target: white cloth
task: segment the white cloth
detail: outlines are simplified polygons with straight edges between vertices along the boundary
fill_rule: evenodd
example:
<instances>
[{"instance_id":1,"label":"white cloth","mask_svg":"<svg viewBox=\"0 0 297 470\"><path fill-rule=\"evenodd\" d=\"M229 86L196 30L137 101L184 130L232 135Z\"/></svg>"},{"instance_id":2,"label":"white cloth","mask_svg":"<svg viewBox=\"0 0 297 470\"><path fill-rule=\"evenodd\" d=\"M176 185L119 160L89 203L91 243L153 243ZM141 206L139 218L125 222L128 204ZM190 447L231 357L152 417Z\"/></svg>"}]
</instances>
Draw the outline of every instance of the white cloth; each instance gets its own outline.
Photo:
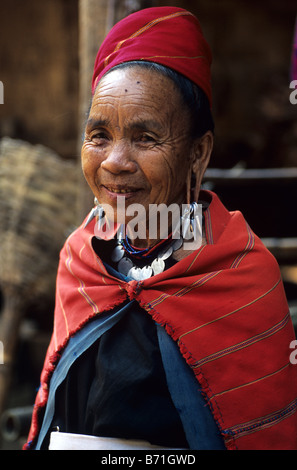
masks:
<instances>
[{"instance_id":1,"label":"white cloth","mask_svg":"<svg viewBox=\"0 0 297 470\"><path fill-rule=\"evenodd\" d=\"M50 439L49 450L140 450L167 449L169 448L152 445L149 442L140 440L132 440L103 437L99 437L88 435L69 433L65 433L57 431L51 432Z\"/></svg>"}]
</instances>

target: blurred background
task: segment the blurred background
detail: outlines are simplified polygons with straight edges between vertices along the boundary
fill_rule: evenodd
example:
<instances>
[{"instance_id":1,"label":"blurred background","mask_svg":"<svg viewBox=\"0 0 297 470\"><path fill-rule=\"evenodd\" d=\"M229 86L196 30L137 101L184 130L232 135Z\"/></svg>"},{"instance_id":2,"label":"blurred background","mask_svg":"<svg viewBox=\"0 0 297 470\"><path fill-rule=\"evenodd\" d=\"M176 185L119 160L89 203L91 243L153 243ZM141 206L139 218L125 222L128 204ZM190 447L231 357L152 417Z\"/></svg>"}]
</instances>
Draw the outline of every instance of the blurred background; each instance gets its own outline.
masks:
<instances>
[{"instance_id":1,"label":"blurred background","mask_svg":"<svg viewBox=\"0 0 297 470\"><path fill-rule=\"evenodd\" d=\"M216 191L229 210L241 210L254 231L260 236L279 262L295 328L297 315L297 226L295 205L297 201L297 106L290 101L292 76L296 0L261 0L198 0L194 1L44 0L11 0L0 4L0 79L4 88L4 102L0 107L0 346L0 449L20 449L28 432L29 418L39 383L39 377L52 328L55 291L55 280L59 252L67 235L82 221L92 206L92 197L83 180L80 169L81 136L91 96L91 78L94 59L101 42L114 23L133 11L152 6L173 5L185 8L197 15L213 52L213 113L216 127L215 145L212 159L204 181L204 187Z\"/></svg>"}]
</instances>

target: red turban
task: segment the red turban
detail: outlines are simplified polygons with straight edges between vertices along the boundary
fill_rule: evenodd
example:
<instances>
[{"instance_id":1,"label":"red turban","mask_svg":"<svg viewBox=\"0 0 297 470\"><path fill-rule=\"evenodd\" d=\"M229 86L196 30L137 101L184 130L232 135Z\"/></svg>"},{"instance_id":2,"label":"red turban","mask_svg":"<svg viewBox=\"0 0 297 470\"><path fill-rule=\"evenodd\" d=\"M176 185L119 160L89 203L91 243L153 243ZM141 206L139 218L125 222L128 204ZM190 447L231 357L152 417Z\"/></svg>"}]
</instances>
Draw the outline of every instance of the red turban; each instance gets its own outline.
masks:
<instances>
[{"instance_id":1,"label":"red turban","mask_svg":"<svg viewBox=\"0 0 297 470\"><path fill-rule=\"evenodd\" d=\"M184 75L200 87L206 94L210 103L212 102L210 69L212 57L210 48L204 37L198 20L191 12L175 7L156 7L142 10L132 14L123 19L112 28L99 49L95 62L92 84L92 90L93 94L100 78L109 70L120 63L137 60L144 60L158 63L168 67Z\"/></svg>"}]
</instances>

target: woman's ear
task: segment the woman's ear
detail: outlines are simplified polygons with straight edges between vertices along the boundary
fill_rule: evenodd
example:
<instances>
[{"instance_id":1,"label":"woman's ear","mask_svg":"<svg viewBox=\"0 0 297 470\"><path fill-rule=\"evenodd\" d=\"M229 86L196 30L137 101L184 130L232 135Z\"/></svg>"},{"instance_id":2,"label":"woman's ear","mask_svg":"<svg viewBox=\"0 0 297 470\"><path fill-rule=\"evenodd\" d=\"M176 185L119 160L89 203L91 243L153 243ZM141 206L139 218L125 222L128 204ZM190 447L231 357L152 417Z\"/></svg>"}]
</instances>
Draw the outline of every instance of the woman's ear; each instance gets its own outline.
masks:
<instances>
[{"instance_id":1,"label":"woman's ear","mask_svg":"<svg viewBox=\"0 0 297 470\"><path fill-rule=\"evenodd\" d=\"M198 198L203 177L209 163L210 158L213 148L213 134L211 131L207 131L202 137L196 139L193 145L192 150L192 173L194 174L196 181L195 186L196 187L192 188L193 192L193 197L194 201L198 201Z\"/></svg>"}]
</instances>

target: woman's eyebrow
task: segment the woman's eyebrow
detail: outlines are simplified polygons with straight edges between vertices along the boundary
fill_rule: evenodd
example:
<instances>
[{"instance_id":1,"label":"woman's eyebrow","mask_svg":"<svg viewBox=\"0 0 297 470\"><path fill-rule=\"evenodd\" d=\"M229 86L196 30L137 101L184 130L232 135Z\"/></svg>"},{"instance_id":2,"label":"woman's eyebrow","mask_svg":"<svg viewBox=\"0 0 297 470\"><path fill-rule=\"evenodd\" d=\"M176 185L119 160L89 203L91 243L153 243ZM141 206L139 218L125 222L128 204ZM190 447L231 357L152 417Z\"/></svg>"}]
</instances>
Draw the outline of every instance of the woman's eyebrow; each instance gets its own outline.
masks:
<instances>
[{"instance_id":1,"label":"woman's eyebrow","mask_svg":"<svg viewBox=\"0 0 297 470\"><path fill-rule=\"evenodd\" d=\"M126 128L127 127L132 129L141 130L161 131L163 128L161 124L157 121L152 119L137 119L127 124Z\"/></svg>"},{"instance_id":2,"label":"woman's eyebrow","mask_svg":"<svg viewBox=\"0 0 297 470\"><path fill-rule=\"evenodd\" d=\"M157 121L153 119L138 119L140 118L125 123L125 128L134 130L149 130L159 132L163 129L162 125ZM108 127L110 124L110 120L106 118L94 118L90 117L86 123L86 130L94 129L102 127Z\"/></svg>"},{"instance_id":3,"label":"woman's eyebrow","mask_svg":"<svg viewBox=\"0 0 297 470\"><path fill-rule=\"evenodd\" d=\"M87 122L86 123L86 129L92 129L101 127L105 127L109 125L110 123L111 122L107 119L95 118L88 118Z\"/></svg>"}]
</instances>

